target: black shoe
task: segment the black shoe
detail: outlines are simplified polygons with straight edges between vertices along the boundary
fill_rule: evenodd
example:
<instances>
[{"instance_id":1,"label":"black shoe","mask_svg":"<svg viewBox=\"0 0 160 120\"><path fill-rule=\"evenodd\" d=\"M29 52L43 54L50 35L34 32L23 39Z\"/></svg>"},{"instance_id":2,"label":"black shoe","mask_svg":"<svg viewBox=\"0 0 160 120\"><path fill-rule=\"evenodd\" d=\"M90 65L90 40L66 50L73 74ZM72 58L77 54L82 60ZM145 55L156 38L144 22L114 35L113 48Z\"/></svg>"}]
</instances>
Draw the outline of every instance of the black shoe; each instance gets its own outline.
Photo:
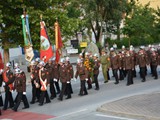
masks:
<instances>
[{"instance_id":1,"label":"black shoe","mask_svg":"<svg viewBox=\"0 0 160 120\"><path fill-rule=\"evenodd\" d=\"M84 95L88 95L88 93L84 93Z\"/></svg>"},{"instance_id":2,"label":"black shoe","mask_svg":"<svg viewBox=\"0 0 160 120\"><path fill-rule=\"evenodd\" d=\"M156 80L159 78L157 77L153 78Z\"/></svg>"},{"instance_id":3,"label":"black shoe","mask_svg":"<svg viewBox=\"0 0 160 120\"><path fill-rule=\"evenodd\" d=\"M36 102L32 101L31 100L30 104L34 104Z\"/></svg>"},{"instance_id":4,"label":"black shoe","mask_svg":"<svg viewBox=\"0 0 160 120\"><path fill-rule=\"evenodd\" d=\"M47 101L46 103L51 103L51 101Z\"/></svg>"},{"instance_id":5,"label":"black shoe","mask_svg":"<svg viewBox=\"0 0 160 120\"><path fill-rule=\"evenodd\" d=\"M143 80L140 82L145 82L147 80Z\"/></svg>"},{"instance_id":6,"label":"black shoe","mask_svg":"<svg viewBox=\"0 0 160 120\"><path fill-rule=\"evenodd\" d=\"M65 98L67 99L71 99L71 95L70 97Z\"/></svg>"},{"instance_id":7,"label":"black shoe","mask_svg":"<svg viewBox=\"0 0 160 120\"><path fill-rule=\"evenodd\" d=\"M7 110L7 108L3 108L3 110Z\"/></svg>"},{"instance_id":8,"label":"black shoe","mask_svg":"<svg viewBox=\"0 0 160 120\"><path fill-rule=\"evenodd\" d=\"M63 99L59 97L58 100L62 101Z\"/></svg>"},{"instance_id":9,"label":"black shoe","mask_svg":"<svg viewBox=\"0 0 160 120\"><path fill-rule=\"evenodd\" d=\"M104 83L108 83L108 81L104 81Z\"/></svg>"},{"instance_id":10,"label":"black shoe","mask_svg":"<svg viewBox=\"0 0 160 120\"><path fill-rule=\"evenodd\" d=\"M114 84L119 84L119 82L115 82Z\"/></svg>"},{"instance_id":11,"label":"black shoe","mask_svg":"<svg viewBox=\"0 0 160 120\"><path fill-rule=\"evenodd\" d=\"M24 107L21 109L26 109L30 107L28 106Z\"/></svg>"},{"instance_id":12,"label":"black shoe","mask_svg":"<svg viewBox=\"0 0 160 120\"><path fill-rule=\"evenodd\" d=\"M78 94L79 96L83 96L83 94Z\"/></svg>"},{"instance_id":13,"label":"black shoe","mask_svg":"<svg viewBox=\"0 0 160 120\"><path fill-rule=\"evenodd\" d=\"M17 112L17 110L13 108L11 109L16 112Z\"/></svg>"},{"instance_id":14,"label":"black shoe","mask_svg":"<svg viewBox=\"0 0 160 120\"><path fill-rule=\"evenodd\" d=\"M99 90L99 88L95 88L95 90Z\"/></svg>"},{"instance_id":15,"label":"black shoe","mask_svg":"<svg viewBox=\"0 0 160 120\"><path fill-rule=\"evenodd\" d=\"M50 99L52 100L56 97L51 96Z\"/></svg>"},{"instance_id":16,"label":"black shoe","mask_svg":"<svg viewBox=\"0 0 160 120\"><path fill-rule=\"evenodd\" d=\"M42 106L43 104L44 103L39 103L39 106Z\"/></svg>"}]
</instances>

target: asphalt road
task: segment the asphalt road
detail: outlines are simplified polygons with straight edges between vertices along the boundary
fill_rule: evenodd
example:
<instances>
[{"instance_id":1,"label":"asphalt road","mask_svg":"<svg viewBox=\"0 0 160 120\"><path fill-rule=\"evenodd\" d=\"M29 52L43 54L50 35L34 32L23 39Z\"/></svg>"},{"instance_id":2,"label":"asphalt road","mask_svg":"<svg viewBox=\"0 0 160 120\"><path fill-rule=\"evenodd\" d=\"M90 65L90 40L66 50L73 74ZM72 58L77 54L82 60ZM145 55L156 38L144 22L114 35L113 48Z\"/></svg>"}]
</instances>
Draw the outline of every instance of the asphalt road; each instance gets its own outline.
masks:
<instances>
[{"instance_id":1,"label":"asphalt road","mask_svg":"<svg viewBox=\"0 0 160 120\"><path fill-rule=\"evenodd\" d=\"M58 101L56 97L51 103L40 106L36 102L34 105L30 105L30 108L25 110L20 110L23 106L23 104L20 105L19 110L20 111L32 112L37 113L55 116L55 118L51 118L51 119L56 120L103 120L132 120L134 119L107 115L96 111L98 107L99 107L105 103L117 100L123 98L139 94L147 93L151 92L160 91L160 79L156 80L153 79L149 73L147 77L146 82L142 83L138 73L138 70L137 73L137 78L134 78L134 84L130 86L126 86L126 79L122 81L117 85L114 84L114 79L112 76L111 79L108 83L103 83L103 77L101 71L99 77L100 90L98 91L94 90L95 86L94 83L92 89L87 91L89 94L85 96L78 96L80 85L79 80L73 80L72 83L73 90L74 94L72 95L72 99L67 100L66 101L65 96L63 101ZM31 85L29 84L27 88L27 93L28 101L31 101ZM15 91L14 93L14 97L16 95Z\"/></svg>"}]
</instances>

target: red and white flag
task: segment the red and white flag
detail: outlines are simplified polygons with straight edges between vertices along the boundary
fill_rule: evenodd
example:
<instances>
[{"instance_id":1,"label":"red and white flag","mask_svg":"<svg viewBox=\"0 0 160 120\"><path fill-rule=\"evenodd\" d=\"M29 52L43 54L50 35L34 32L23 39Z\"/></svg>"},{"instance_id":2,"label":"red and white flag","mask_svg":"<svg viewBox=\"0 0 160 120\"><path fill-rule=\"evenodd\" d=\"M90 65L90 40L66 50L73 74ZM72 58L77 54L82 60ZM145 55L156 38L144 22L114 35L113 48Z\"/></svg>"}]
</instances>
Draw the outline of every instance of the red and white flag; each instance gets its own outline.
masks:
<instances>
[{"instance_id":1,"label":"red and white flag","mask_svg":"<svg viewBox=\"0 0 160 120\"><path fill-rule=\"evenodd\" d=\"M52 47L47 33L45 23L46 22L42 21L40 23L41 28L40 35L40 46L41 44L40 49L40 56L41 60L44 60L42 61L47 62L53 55Z\"/></svg>"},{"instance_id":2,"label":"red and white flag","mask_svg":"<svg viewBox=\"0 0 160 120\"><path fill-rule=\"evenodd\" d=\"M1 52L0 53L0 69L3 69L4 68L4 64L2 59Z\"/></svg>"}]
</instances>

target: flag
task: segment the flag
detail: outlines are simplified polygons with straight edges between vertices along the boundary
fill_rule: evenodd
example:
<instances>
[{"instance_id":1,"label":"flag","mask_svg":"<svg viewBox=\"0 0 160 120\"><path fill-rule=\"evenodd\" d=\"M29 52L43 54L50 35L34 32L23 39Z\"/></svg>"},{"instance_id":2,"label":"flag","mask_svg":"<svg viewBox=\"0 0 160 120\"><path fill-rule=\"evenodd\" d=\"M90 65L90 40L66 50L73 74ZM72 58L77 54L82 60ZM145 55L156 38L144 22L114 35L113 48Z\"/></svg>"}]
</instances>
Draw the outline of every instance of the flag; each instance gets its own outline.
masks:
<instances>
[{"instance_id":1,"label":"flag","mask_svg":"<svg viewBox=\"0 0 160 120\"><path fill-rule=\"evenodd\" d=\"M40 35L40 45L41 43L40 50L40 58L45 62L47 62L53 55L52 47L47 33L45 23L46 22L42 21L40 23L41 28Z\"/></svg>"},{"instance_id":2,"label":"flag","mask_svg":"<svg viewBox=\"0 0 160 120\"><path fill-rule=\"evenodd\" d=\"M29 27L28 14L27 16L24 12L24 15L21 15L22 23L23 32L24 40L24 47L25 55L25 59L30 62L33 58L34 56L32 45L31 37Z\"/></svg>"},{"instance_id":3,"label":"flag","mask_svg":"<svg viewBox=\"0 0 160 120\"><path fill-rule=\"evenodd\" d=\"M58 22L55 22L55 36L56 50L56 61L58 64L61 54L61 49L63 46L61 35L60 28Z\"/></svg>"},{"instance_id":4,"label":"flag","mask_svg":"<svg viewBox=\"0 0 160 120\"><path fill-rule=\"evenodd\" d=\"M3 59L2 61L1 51L0 54L0 69L3 69L4 68Z\"/></svg>"}]
</instances>

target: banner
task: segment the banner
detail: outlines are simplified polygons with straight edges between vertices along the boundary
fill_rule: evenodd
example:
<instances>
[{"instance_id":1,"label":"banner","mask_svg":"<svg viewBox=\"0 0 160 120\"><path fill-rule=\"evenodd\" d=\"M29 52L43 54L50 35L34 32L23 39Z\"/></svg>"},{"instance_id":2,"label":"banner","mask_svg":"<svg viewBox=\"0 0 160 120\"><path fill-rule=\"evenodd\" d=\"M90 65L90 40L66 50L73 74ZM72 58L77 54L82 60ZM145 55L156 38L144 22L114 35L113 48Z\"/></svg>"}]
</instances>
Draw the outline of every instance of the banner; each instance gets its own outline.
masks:
<instances>
[{"instance_id":1,"label":"banner","mask_svg":"<svg viewBox=\"0 0 160 120\"><path fill-rule=\"evenodd\" d=\"M4 68L4 64L2 59L1 52L0 53L0 69L3 69Z\"/></svg>"},{"instance_id":2,"label":"banner","mask_svg":"<svg viewBox=\"0 0 160 120\"><path fill-rule=\"evenodd\" d=\"M62 53L61 49L63 46L61 35L60 28L58 22L55 22L55 36L56 50L56 62L58 63L61 55Z\"/></svg>"},{"instance_id":3,"label":"banner","mask_svg":"<svg viewBox=\"0 0 160 120\"><path fill-rule=\"evenodd\" d=\"M29 27L28 14L27 16L24 12L24 15L21 15L22 23L23 32L24 40L24 47L25 55L25 59L30 62L33 58L34 56L32 45L31 37Z\"/></svg>"},{"instance_id":4,"label":"banner","mask_svg":"<svg viewBox=\"0 0 160 120\"><path fill-rule=\"evenodd\" d=\"M40 35L40 46L41 44L40 49L40 56L41 60L44 60L42 61L47 62L53 55L52 47L47 33L45 23L46 22L42 21L40 23L41 28Z\"/></svg>"}]
</instances>

